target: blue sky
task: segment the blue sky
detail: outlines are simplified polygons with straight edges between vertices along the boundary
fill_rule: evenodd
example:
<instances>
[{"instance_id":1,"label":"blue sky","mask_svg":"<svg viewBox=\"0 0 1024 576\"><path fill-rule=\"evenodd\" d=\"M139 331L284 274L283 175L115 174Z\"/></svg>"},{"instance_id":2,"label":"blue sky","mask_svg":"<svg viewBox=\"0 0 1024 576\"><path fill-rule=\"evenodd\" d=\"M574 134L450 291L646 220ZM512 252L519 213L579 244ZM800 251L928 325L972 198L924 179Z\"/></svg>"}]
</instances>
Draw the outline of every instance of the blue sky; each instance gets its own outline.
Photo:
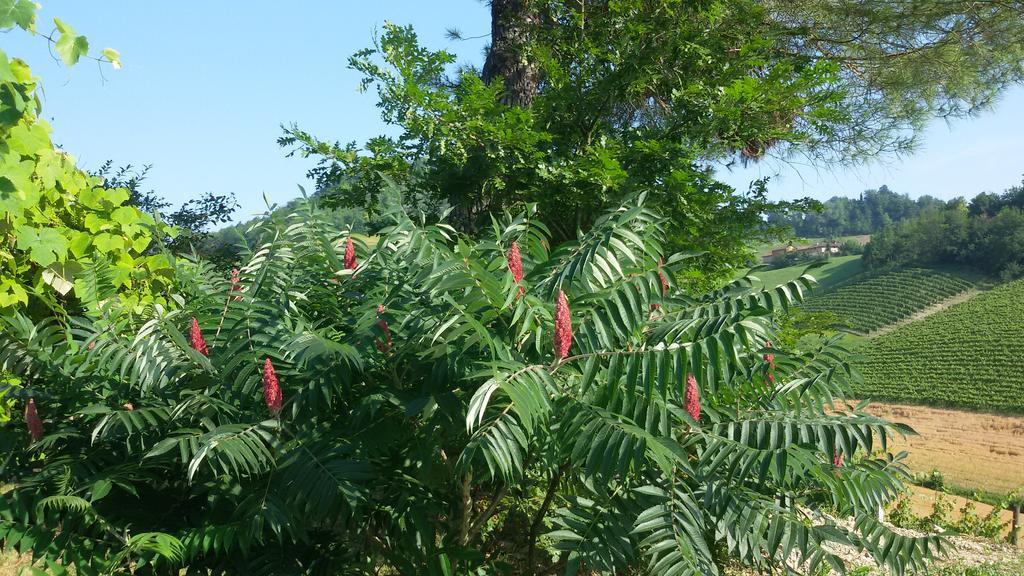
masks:
<instances>
[{"instance_id":1,"label":"blue sky","mask_svg":"<svg viewBox=\"0 0 1024 576\"><path fill-rule=\"evenodd\" d=\"M54 139L90 169L111 158L117 163L152 164L148 185L176 204L206 191L235 192L242 207L239 220L264 210L263 195L282 203L298 194L297 184L306 185L307 161L288 157L276 143L281 124L294 122L325 139L362 142L383 130L372 92L361 94L356 90L359 75L345 66L348 55L371 44L373 33L386 21L413 25L426 46L454 51L462 62L482 62L483 39L454 43L443 36L446 29L454 26L470 37L489 32L488 8L479 0L379 0L372 2L174 1L170 2L47 0L39 13L40 29L48 32L55 15L88 37L94 51L110 46L120 51L125 66L119 71L85 62L69 70L53 62L44 40L13 31L0 43L8 54L26 59L44 84L44 116L54 124ZM720 171L721 178L742 189L759 176L773 176L769 189L774 198L849 196L882 184L912 195L930 194L944 198L1000 190L1020 182L1024 169L1019 146L1024 129L1024 88L1008 92L995 110L974 119L946 124L938 120L925 132L920 151L903 159L888 158L851 171L823 166L789 165L770 160L746 168Z\"/></svg>"}]
</instances>

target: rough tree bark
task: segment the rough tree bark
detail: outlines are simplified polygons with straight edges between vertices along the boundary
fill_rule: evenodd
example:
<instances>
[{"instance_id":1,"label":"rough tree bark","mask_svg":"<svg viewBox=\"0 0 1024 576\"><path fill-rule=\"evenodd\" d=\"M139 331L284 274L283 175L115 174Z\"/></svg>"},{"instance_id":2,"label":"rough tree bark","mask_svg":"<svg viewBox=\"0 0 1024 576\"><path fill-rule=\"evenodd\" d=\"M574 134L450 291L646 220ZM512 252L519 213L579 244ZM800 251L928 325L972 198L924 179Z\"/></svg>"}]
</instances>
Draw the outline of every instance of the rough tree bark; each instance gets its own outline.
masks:
<instances>
[{"instance_id":1,"label":"rough tree bark","mask_svg":"<svg viewBox=\"0 0 1024 576\"><path fill-rule=\"evenodd\" d=\"M483 80L488 83L497 78L503 78L505 88L503 101L510 106L528 107L539 90L539 71L537 65L529 60L529 45L540 22L535 0L491 0L491 43L482 71Z\"/></svg>"}]
</instances>

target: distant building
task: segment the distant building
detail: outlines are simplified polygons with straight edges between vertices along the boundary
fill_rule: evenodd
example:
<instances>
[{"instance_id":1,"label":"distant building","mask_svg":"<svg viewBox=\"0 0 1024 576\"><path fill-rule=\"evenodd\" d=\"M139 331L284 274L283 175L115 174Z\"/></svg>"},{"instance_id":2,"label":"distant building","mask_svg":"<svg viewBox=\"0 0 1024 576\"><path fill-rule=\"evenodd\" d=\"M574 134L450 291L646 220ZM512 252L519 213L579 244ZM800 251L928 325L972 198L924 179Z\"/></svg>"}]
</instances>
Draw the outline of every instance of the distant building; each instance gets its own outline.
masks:
<instances>
[{"instance_id":1,"label":"distant building","mask_svg":"<svg viewBox=\"0 0 1024 576\"><path fill-rule=\"evenodd\" d=\"M790 244L785 247L773 249L770 253L762 255L763 263L771 263L790 255L804 255L824 258L840 252L840 243L833 241L805 246L794 246Z\"/></svg>"}]
</instances>

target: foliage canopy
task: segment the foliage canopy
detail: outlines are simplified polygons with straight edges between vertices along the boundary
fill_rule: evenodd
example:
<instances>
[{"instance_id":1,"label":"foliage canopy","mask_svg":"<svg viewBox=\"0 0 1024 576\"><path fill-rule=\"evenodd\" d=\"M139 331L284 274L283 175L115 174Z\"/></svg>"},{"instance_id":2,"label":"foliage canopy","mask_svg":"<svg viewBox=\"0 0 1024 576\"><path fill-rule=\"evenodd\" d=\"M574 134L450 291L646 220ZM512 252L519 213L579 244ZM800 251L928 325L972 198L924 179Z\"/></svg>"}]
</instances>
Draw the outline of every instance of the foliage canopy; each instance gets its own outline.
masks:
<instances>
[{"instance_id":1,"label":"foliage canopy","mask_svg":"<svg viewBox=\"0 0 1024 576\"><path fill-rule=\"evenodd\" d=\"M138 310L148 304L167 301L162 295L170 283L170 263L165 254L148 252L155 235L171 235L174 231L128 204L129 194L125 189L104 187L102 180L78 169L70 156L52 144L49 124L39 117L41 106L37 92L39 84L24 61L0 53L0 245L0 310L27 306L37 314L62 313L70 303L98 314L100 306L119 290L126 308ZM0 30L19 29L34 32L36 4L27 0L0 0ZM55 19L59 37L47 39L68 66L87 56L89 43L67 24ZM106 48L99 60L119 64L117 52Z\"/></svg>"},{"instance_id":2,"label":"foliage canopy","mask_svg":"<svg viewBox=\"0 0 1024 576\"><path fill-rule=\"evenodd\" d=\"M487 227L489 213L536 203L556 238L573 238L605 210L642 191L674 225L667 240L673 249L705 252L688 271L709 286L746 261L749 242L777 237L780 229L762 223L765 212L808 211L813 202L771 203L758 183L748 191L737 191L716 180L712 169L722 163L755 161L770 153L785 158L798 154L823 162L851 162L912 149L918 130L933 116L959 117L984 108L1008 85L1020 81L1024 72L1024 17L1015 3L950 0L860 2L729 0L691 2L679 0L493 0L491 7L491 42L482 69L462 65L453 74L454 56L422 47L411 28L387 24L373 48L354 54L349 65L363 76L362 89L376 89L383 120L398 128L398 135L373 138L364 145L331 143L293 125L280 142L322 162L312 173L320 189L342 205L375 208L383 179L399 182L411 191L407 204L439 211L451 207L456 228L472 231Z\"/></svg>"},{"instance_id":3,"label":"foliage canopy","mask_svg":"<svg viewBox=\"0 0 1024 576\"><path fill-rule=\"evenodd\" d=\"M941 539L903 537L875 520L876 509L898 496L905 476L901 455L885 454L887 437L907 430L853 408L831 409L847 392L851 374L837 343L830 341L799 354L766 345L773 336L771 310L789 306L809 288L809 276L763 292L748 278L706 296L689 296L658 276L684 264L663 251L663 219L639 199L602 217L578 240L555 245L534 211L496 218L487 234L474 241L444 224L416 223L399 212L373 248L356 241L357 268L343 265L349 233L333 231L310 205L269 231L273 239L250 256L236 286L206 263L177 260L185 306L172 312L158 307L137 330L127 319L101 330L92 321L77 318L67 330L51 322L35 326L19 315L5 321L0 365L24 379L16 398L35 397L45 432L35 443L14 425L0 428L0 441L11 450L4 473L18 480L0 505L0 540L10 547L91 574L131 566L138 575L186 567L193 573L277 574L392 571L423 574L510 573L614 573L633 568L653 574L716 574L726 559L757 567L787 565L798 571L843 564L830 545L861 547L898 573L919 566L940 548ZM553 302L565 291L574 335L568 357L557 361L552 351ZM261 400L261 378L284 393L283 410L274 418ZM520 247L524 278L516 284L505 254L514 241ZM200 345L184 336L193 316L206 342ZM837 523L835 513L854 516L853 526ZM268 360L277 373L272 385L263 371Z\"/></svg>"}]
</instances>

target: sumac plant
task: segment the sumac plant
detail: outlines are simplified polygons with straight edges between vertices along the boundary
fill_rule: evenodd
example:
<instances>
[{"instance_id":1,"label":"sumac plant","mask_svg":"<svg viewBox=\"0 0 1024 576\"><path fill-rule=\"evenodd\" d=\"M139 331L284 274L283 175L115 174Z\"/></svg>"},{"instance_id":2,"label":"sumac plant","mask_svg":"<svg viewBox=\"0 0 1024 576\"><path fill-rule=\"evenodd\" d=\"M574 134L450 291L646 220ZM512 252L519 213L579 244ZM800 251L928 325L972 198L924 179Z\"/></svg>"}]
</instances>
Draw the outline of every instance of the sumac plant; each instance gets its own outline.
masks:
<instances>
[{"instance_id":1,"label":"sumac plant","mask_svg":"<svg viewBox=\"0 0 1024 576\"><path fill-rule=\"evenodd\" d=\"M10 318L3 327L2 367L19 375L25 386L11 391L20 403L34 402L43 430L36 441L17 417L1 429L6 444L14 447L2 470L9 488L0 502L0 537L6 549L28 554L53 573L74 565L76 573L195 574L718 574L731 563L771 572L812 573L824 567L842 568L841 548L860 548L897 573L920 567L942 547L937 536L906 537L875 518L878 510L900 494L905 475L901 457L886 453L886 438L908 431L842 402L852 373L835 341L799 355L764 343L775 339L770 311L800 299L813 280L809 276L764 292L748 276L710 295L684 294L670 281L684 257L662 253L664 221L645 207L642 197L606 215L574 242L553 246L532 212L496 217L482 240L469 239L443 223L430 225L396 213L393 225L368 241L329 228L312 204L264 230L265 241L231 281L228 273L199 262L177 262L180 307L171 312L156 306L143 326L73 320L69 327ZM772 354L774 383L763 378L767 353Z\"/></svg>"}]
</instances>

